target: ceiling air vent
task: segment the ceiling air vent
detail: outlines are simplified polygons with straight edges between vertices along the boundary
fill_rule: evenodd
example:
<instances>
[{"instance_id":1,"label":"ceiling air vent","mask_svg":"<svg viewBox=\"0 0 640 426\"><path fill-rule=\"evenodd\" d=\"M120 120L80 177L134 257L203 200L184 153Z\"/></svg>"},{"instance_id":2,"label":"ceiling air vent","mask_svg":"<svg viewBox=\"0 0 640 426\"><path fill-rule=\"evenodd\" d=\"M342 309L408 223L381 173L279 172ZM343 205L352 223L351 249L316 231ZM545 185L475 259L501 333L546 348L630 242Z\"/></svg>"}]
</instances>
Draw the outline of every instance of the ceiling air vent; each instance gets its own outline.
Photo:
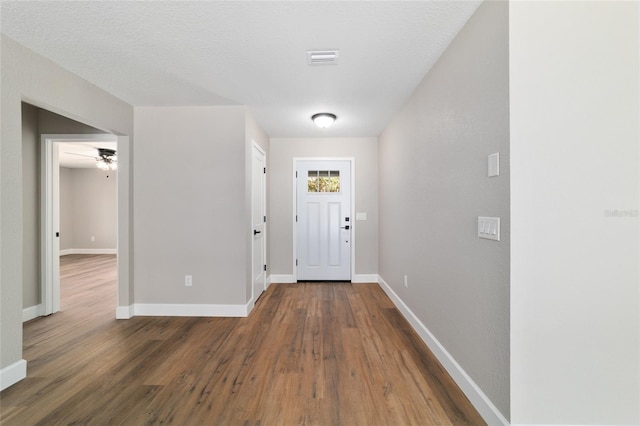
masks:
<instances>
[{"instance_id":1,"label":"ceiling air vent","mask_svg":"<svg viewBox=\"0 0 640 426\"><path fill-rule=\"evenodd\" d=\"M330 50L311 50L307 51L307 60L309 65L328 65L337 64L339 56L339 50Z\"/></svg>"}]
</instances>

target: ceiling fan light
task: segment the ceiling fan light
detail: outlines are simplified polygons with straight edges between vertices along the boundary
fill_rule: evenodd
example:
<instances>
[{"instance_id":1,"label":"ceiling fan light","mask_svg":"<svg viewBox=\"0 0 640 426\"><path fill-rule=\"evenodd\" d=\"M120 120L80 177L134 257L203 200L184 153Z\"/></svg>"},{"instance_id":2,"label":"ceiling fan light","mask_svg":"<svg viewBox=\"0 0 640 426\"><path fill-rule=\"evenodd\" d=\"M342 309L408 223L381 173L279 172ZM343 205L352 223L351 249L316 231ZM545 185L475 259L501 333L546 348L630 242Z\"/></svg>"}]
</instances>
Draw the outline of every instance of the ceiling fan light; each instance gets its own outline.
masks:
<instances>
[{"instance_id":1,"label":"ceiling fan light","mask_svg":"<svg viewBox=\"0 0 640 426\"><path fill-rule=\"evenodd\" d=\"M331 126L337 118L336 115L329 113L318 113L316 114L315 114L311 117L314 122L318 127L323 128L327 128Z\"/></svg>"},{"instance_id":2,"label":"ceiling fan light","mask_svg":"<svg viewBox=\"0 0 640 426\"><path fill-rule=\"evenodd\" d=\"M102 159L100 159L96 161L96 165L99 169L104 170L109 170L109 164L107 164L107 162Z\"/></svg>"},{"instance_id":3,"label":"ceiling fan light","mask_svg":"<svg viewBox=\"0 0 640 426\"><path fill-rule=\"evenodd\" d=\"M96 157L96 166L100 169L106 171L113 170L117 170L117 162L116 151L112 149L102 148L98 148L98 157Z\"/></svg>"}]
</instances>

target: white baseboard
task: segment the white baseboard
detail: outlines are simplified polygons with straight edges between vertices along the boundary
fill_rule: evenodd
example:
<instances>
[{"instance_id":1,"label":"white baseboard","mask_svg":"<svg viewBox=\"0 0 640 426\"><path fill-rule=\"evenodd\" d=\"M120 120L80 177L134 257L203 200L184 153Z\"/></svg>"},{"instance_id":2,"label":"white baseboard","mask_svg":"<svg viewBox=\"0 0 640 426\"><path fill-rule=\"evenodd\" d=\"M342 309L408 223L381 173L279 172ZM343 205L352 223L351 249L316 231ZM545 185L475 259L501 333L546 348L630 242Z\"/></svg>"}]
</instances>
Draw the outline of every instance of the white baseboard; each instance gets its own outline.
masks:
<instances>
[{"instance_id":1,"label":"white baseboard","mask_svg":"<svg viewBox=\"0 0 640 426\"><path fill-rule=\"evenodd\" d=\"M444 347L382 278L383 277L379 277L379 284L403 315L451 376L486 422L490 425L510 425L506 419L483 392L479 387L449 353Z\"/></svg>"},{"instance_id":2,"label":"white baseboard","mask_svg":"<svg viewBox=\"0 0 640 426\"><path fill-rule=\"evenodd\" d=\"M27 364L26 360L22 359L0 370L0 391L1 391L26 378L27 374Z\"/></svg>"},{"instance_id":3,"label":"white baseboard","mask_svg":"<svg viewBox=\"0 0 640 426\"><path fill-rule=\"evenodd\" d=\"M351 280L352 283L378 283L378 274L354 274ZM268 277L268 285L272 284L285 283L295 283L296 281L293 275L283 275L273 274Z\"/></svg>"},{"instance_id":4,"label":"white baseboard","mask_svg":"<svg viewBox=\"0 0 640 426\"><path fill-rule=\"evenodd\" d=\"M133 316L177 316L200 317L246 317L250 310L249 303L241 305L227 305L205 304L149 304L137 303L133 305Z\"/></svg>"},{"instance_id":5,"label":"white baseboard","mask_svg":"<svg viewBox=\"0 0 640 426\"><path fill-rule=\"evenodd\" d=\"M37 305L26 308L23 309L22 321L25 322L36 318L42 315L43 308L41 303L40 305Z\"/></svg>"},{"instance_id":6,"label":"white baseboard","mask_svg":"<svg viewBox=\"0 0 640 426\"><path fill-rule=\"evenodd\" d=\"M129 319L133 317L134 315L134 305L131 305L127 306L117 306L116 311L116 319Z\"/></svg>"},{"instance_id":7,"label":"white baseboard","mask_svg":"<svg viewBox=\"0 0 640 426\"><path fill-rule=\"evenodd\" d=\"M60 250L60 256L68 255L73 254L117 254L117 249L101 248L103 249L70 249Z\"/></svg>"},{"instance_id":8,"label":"white baseboard","mask_svg":"<svg viewBox=\"0 0 640 426\"><path fill-rule=\"evenodd\" d=\"M269 277L270 283L275 283L273 284L282 283L295 283L296 281L293 276L294 275L270 275Z\"/></svg>"},{"instance_id":9,"label":"white baseboard","mask_svg":"<svg viewBox=\"0 0 640 426\"><path fill-rule=\"evenodd\" d=\"M379 281L379 276L376 274L354 274L352 277L351 282L354 283L378 283Z\"/></svg>"}]
</instances>

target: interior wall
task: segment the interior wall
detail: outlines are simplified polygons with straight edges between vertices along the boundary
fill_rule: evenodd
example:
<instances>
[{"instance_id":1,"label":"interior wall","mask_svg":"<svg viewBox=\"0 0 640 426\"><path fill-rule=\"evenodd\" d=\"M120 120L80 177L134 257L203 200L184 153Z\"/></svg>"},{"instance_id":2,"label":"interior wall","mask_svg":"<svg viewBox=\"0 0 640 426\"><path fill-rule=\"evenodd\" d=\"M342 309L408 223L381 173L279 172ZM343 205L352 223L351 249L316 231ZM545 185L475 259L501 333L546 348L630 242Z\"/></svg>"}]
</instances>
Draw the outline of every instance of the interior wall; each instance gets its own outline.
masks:
<instances>
[{"instance_id":1,"label":"interior wall","mask_svg":"<svg viewBox=\"0 0 640 426\"><path fill-rule=\"evenodd\" d=\"M509 181L510 174L509 153L508 2L485 2L478 9L379 137L380 233L380 276L445 348L505 418L509 418L509 262L510 236ZM477 237L477 216L501 217L501 240L497 242ZM500 176L487 178L487 155L500 152ZM406 274L408 287L402 283Z\"/></svg>"},{"instance_id":2,"label":"interior wall","mask_svg":"<svg viewBox=\"0 0 640 426\"><path fill-rule=\"evenodd\" d=\"M40 241L41 237L40 206L40 162L41 155L38 116L39 109L23 102L21 107L22 119L22 206L23 234L22 257L25 263L22 273L22 300L21 304L23 308L38 305L40 301Z\"/></svg>"},{"instance_id":3,"label":"interior wall","mask_svg":"<svg viewBox=\"0 0 640 426\"><path fill-rule=\"evenodd\" d=\"M0 199L0 236L0 289L2 296L0 303L0 373L3 377L7 368L19 376L23 374L25 365L22 359L22 324L23 272L23 261L28 262L23 253L23 178L22 151L22 100L27 102L84 122L111 133L133 135L133 108L127 104L18 44L2 34L0 51L1 59L0 76L1 94L0 119L2 123L0 130L0 180L1 184ZM123 153L127 157L128 145ZM123 226L129 227L128 220Z\"/></svg>"},{"instance_id":4,"label":"interior wall","mask_svg":"<svg viewBox=\"0 0 640 426\"><path fill-rule=\"evenodd\" d=\"M640 113L639 102L639 2L512 2L510 9L511 179L512 227L511 308L512 422L518 424L640 424L639 222L638 215L640 193L639 170Z\"/></svg>"},{"instance_id":5,"label":"interior wall","mask_svg":"<svg viewBox=\"0 0 640 426\"><path fill-rule=\"evenodd\" d=\"M136 260L135 271L135 302L149 304L226 304L237 305L246 303L246 250L248 230L246 225L245 170L245 107L141 107L135 109L135 130L136 134L134 184L136 199L134 206L135 226L134 256ZM193 276L193 286L185 287L186 274Z\"/></svg>"},{"instance_id":6,"label":"interior wall","mask_svg":"<svg viewBox=\"0 0 640 426\"><path fill-rule=\"evenodd\" d=\"M269 160L270 180L269 193L271 208L269 233L278 237L270 239L270 275L293 275L293 157L355 157L355 212L367 212L367 221L353 221L356 236L355 257L355 274L378 274L378 171L377 138L311 138L307 139L289 138L271 138L271 154Z\"/></svg>"},{"instance_id":7,"label":"interior wall","mask_svg":"<svg viewBox=\"0 0 640 426\"><path fill-rule=\"evenodd\" d=\"M62 238L62 223L71 225L70 233L71 237L70 247L65 243L66 249L117 249L117 173L113 171L106 172L95 168L67 168L61 167L60 179L61 231ZM62 186L63 174L69 176L69 187ZM63 208L63 201L69 204ZM63 241L61 239L61 250Z\"/></svg>"},{"instance_id":8,"label":"interior wall","mask_svg":"<svg viewBox=\"0 0 640 426\"><path fill-rule=\"evenodd\" d=\"M60 167L59 174L59 197L60 213L59 217L60 223L60 243L59 241L60 251L74 249L73 220L73 183L72 168Z\"/></svg>"}]
</instances>

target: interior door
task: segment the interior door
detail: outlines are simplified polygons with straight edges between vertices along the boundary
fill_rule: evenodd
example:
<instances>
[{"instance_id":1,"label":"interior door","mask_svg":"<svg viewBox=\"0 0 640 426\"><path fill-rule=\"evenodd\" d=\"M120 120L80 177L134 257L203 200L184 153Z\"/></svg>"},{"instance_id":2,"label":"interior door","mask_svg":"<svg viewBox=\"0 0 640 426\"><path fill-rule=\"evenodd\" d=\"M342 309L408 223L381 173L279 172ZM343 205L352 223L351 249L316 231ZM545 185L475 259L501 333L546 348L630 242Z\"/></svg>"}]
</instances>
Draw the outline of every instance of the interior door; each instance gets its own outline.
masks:
<instances>
[{"instance_id":1,"label":"interior door","mask_svg":"<svg viewBox=\"0 0 640 426\"><path fill-rule=\"evenodd\" d=\"M298 160L296 170L297 251L297 280L302 281L351 281L351 240L352 222L350 217L351 207L351 162L347 160Z\"/></svg>"},{"instance_id":2,"label":"interior door","mask_svg":"<svg viewBox=\"0 0 640 426\"><path fill-rule=\"evenodd\" d=\"M253 301L257 300L260 295L266 288L266 262L265 258L266 240L265 236L266 230L265 223L266 219L265 200L265 193L266 189L265 180L266 171L265 166L265 153L254 143L252 151L252 204L251 208L252 234L252 280Z\"/></svg>"}]
</instances>

